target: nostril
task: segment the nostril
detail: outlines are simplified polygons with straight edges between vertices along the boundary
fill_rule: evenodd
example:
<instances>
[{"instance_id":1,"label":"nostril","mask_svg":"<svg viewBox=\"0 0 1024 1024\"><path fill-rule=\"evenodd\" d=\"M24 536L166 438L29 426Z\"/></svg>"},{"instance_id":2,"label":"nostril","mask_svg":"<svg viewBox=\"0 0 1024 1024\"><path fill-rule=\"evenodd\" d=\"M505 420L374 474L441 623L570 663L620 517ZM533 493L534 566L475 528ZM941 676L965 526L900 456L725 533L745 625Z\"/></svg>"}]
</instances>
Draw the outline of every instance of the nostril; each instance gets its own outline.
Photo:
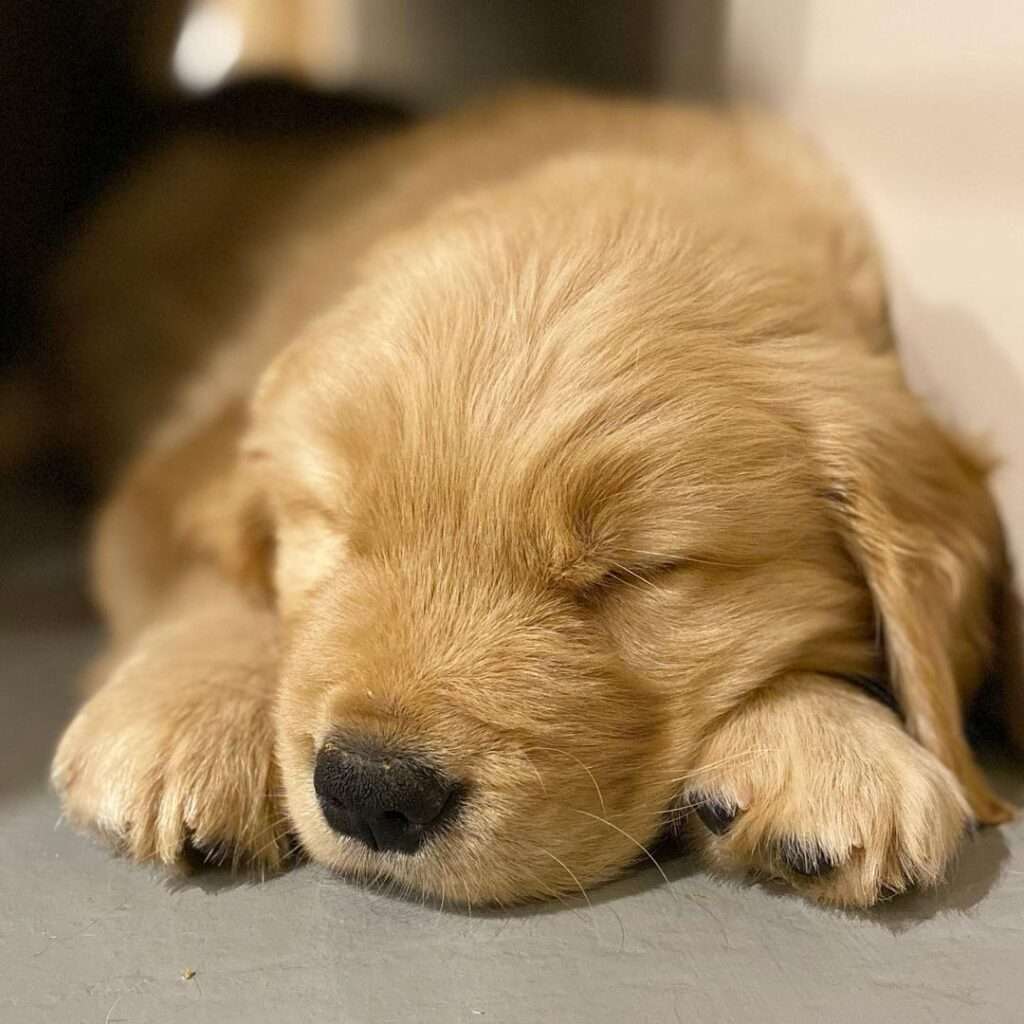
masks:
<instances>
[{"instance_id":1,"label":"nostril","mask_svg":"<svg viewBox=\"0 0 1024 1024\"><path fill-rule=\"evenodd\" d=\"M321 749L314 772L314 787L325 819L336 832L359 840L372 849L412 853L456 815L463 788L423 757L388 750L364 740L333 740Z\"/></svg>"}]
</instances>

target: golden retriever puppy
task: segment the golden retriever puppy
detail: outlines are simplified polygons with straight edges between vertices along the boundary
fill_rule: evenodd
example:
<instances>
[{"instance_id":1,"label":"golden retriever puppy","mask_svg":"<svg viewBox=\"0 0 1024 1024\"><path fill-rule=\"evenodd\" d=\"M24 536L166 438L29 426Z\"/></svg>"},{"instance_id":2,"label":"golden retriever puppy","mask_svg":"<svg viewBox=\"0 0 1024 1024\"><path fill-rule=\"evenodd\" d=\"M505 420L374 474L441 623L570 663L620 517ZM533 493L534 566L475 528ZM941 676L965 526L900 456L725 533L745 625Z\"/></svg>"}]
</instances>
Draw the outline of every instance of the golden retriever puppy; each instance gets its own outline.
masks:
<instances>
[{"instance_id":1,"label":"golden retriever puppy","mask_svg":"<svg viewBox=\"0 0 1024 1024\"><path fill-rule=\"evenodd\" d=\"M135 859L178 863L190 844L238 862L278 869L295 837L309 858L351 876L384 880L443 901L502 904L575 892L618 874L666 831L688 832L710 866L780 878L825 903L859 906L944 875L967 828L1007 820L1011 809L991 792L964 739L963 714L992 660L1005 570L998 522L979 459L938 426L904 384L887 328L881 274L869 236L843 185L797 139L756 116L533 92L290 168L287 197L247 189L244 160L209 161L186 146L145 174L98 218L65 273L64 308L84 360L123 371L138 344L191 354L195 370L122 478L100 519L94 554L96 590L113 638L89 677L92 694L61 740L52 775L70 819L100 830ZM137 385L156 395L155 370Z\"/></svg>"}]
</instances>

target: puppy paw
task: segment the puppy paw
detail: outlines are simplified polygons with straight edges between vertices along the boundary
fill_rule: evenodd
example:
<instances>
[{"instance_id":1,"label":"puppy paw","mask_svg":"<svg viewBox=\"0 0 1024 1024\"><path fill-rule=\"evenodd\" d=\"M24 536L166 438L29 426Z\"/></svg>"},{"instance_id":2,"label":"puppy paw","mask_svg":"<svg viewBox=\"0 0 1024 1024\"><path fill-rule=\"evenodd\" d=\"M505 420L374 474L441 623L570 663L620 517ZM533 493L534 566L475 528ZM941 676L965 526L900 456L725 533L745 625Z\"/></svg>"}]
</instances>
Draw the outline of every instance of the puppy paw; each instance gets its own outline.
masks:
<instances>
[{"instance_id":1,"label":"puppy paw","mask_svg":"<svg viewBox=\"0 0 1024 1024\"><path fill-rule=\"evenodd\" d=\"M931 886L944 879L970 821L965 797L952 774L904 731L895 715L875 700L833 680L801 676L757 696L714 735L683 801L696 815L694 835L710 864L720 869L782 879L809 896L827 904L862 908L913 886Z\"/></svg>"},{"instance_id":2,"label":"puppy paw","mask_svg":"<svg viewBox=\"0 0 1024 1024\"><path fill-rule=\"evenodd\" d=\"M288 822L279 802L268 688L247 668L204 665L184 655L154 660L138 654L121 665L77 715L60 741L52 769L52 782L62 801L65 815L74 824L96 830L133 859L187 867L199 856L206 860L273 871L281 867L291 848Z\"/></svg>"}]
</instances>

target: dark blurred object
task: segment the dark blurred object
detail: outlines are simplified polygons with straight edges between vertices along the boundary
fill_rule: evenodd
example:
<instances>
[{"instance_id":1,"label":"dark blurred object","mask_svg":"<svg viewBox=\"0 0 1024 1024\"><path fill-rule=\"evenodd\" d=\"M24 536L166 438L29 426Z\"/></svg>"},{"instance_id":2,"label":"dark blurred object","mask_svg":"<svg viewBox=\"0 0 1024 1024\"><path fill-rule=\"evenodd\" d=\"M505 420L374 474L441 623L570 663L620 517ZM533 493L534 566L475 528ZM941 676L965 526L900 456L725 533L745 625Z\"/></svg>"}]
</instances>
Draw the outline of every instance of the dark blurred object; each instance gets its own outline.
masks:
<instances>
[{"instance_id":1,"label":"dark blurred object","mask_svg":"<svg viewBox=\"0 0 1024 1024\"><path fill-rule=\"evenodd\" d=\"M295 81L262 79L233 80L222 90L194 96L173 87L170 62L185 6L181 0L78 0L74 3L0 0L0 144L4 156L0 163L0 557L5 585L0 589L0 620L25 628L87 618L80 550L76 540L95 497L96 478L84 453L98 441L76 432L74 410L90 397L70 393L73 383L62 371L61 333L50 329L48 299L50 278L66 247L99 198L129 172L146 151L161 147L184 134L209 134L219 139L318 138L372 124L390 124L399 117L393 106L314 90Z\"/></svg>"},{"instance_id":2,"label":"dark blurred object","mask_svg":"<svg viewBox=\"0 0 1024 1024\"><path fill-rule=\"evenodd\" d=\"M2 98L0 105L0 136L3 146L0 222L0 263L5 307L27 316L26 293L31 291L50 256L69 214L91 195L112 168L127 158L150 123L150 108L135 82L135 56L139 51L147 28L154 33L160 23L177 21L180 3L155 4L141 0L100 0L94 3L40 3L36 0L4 0L0 5L0 67ZM21 322L4 318L5 353L18 346Z\"/></svg>"},{"instance_id":3,"label":"dark blurred object","mask_svg":"<svg viewBox=\"0 0 1024 1024\"><path fill-rule=\"evenodd\" d=\"M59 395L52 394L49 364L52 352L39 335L39 292L70 219L146 137L152 118L150 106L134 83L133 55L139 52L145 29L158 35L163 25L180 15L177 2L157 5L140 0L105 0L95 3L40 3L35 0L4 0L0 5L0 140L4 156L0 164L0 494L5 512L0 543L5 549L52 532L71 515L85 489L73 463L62 454Z\"/></svg>"},{"instance_id":4,"label":"dark blurred object","mask_svg":"<svg viewBox=\"0 0 1024 1024\"><path fill-rule=\"evenodd\" d=\"M0 486L0 502L7 512L0 527L0 550L14 548L73 522L91 497L92 479L77 456L82 439L73 437L66 414L69 405L54 336L44 328L47 279L65 243L94 200L147 149L184 131L247 138L329 133L367 123L392 121L398 115L392 106L317 91L288 80L241 80L208 95L193 96L170 87L170 59L186 4L177 0L97 0L91 3L40 3L29 0L3 0L0 7L5 32L0 33L0 134L5 158L0 163Z\"/></svg>"}]
</instances>

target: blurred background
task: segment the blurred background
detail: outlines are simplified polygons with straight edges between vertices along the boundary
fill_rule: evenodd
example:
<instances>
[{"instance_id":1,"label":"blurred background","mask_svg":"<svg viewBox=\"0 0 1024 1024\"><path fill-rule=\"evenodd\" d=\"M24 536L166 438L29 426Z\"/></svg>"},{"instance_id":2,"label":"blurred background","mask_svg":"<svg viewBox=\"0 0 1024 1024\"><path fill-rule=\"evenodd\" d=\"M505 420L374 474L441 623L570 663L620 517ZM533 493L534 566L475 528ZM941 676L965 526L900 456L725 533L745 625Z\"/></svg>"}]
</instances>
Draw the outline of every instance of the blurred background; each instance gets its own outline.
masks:
<instances>
[{"instance_id":1,"label":"blurred background","mask_svg":"<svg viewBox=\"0 0 1024 1024\"><path fill-rule=\"evenodd\" d=\"M913 383L946 421L984 436L1004 460L995 483L1018 562L1024 554L1024 308L1019 298L1024 234L1024 12L993 0L839 4L828 0L579 0L75 0L0 0L0 345L0 557L4 575L0 612L9 621L45 623L55 616L88 616L75 550L97 487L91 449L105 442L78 429L69 409L88 399L62 371L63 353L47 295L53 267L93 208L147 153L186 133L252 140L284 136L313 145L368 125L394 124L519 80L552 80L599 88L714 102L751 101L775 109L806 128L845 167L872 214L887 256L897 331ZM125 355L144 395L145 345ZM169 195L167 217L189 195Z\"/></svg>"}]
</instances>

